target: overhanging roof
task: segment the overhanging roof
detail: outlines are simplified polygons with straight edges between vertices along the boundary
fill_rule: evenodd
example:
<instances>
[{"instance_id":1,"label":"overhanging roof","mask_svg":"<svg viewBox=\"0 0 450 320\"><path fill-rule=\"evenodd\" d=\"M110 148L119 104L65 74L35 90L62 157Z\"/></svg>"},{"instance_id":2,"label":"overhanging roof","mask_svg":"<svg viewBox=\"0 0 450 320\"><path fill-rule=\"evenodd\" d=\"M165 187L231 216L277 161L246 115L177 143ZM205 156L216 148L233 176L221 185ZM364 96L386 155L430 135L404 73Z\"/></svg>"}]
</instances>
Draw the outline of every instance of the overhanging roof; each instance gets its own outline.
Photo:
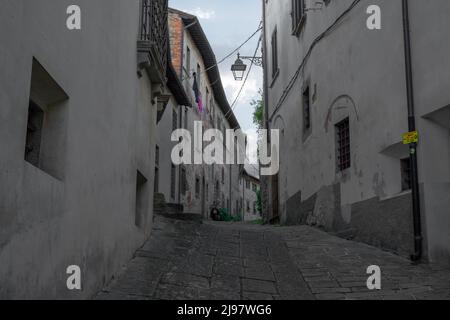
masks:
<instances>
[{"instance_id":1,"label":"overhanging roof","mask_svg":"<svg viewBox=\"0 0 450 320\"><path fill-rule=\"evenodd\" d=\"M214 96L224 114L228 114L227 119L233 129L240 129L240 125L235 116L234 112L232 111L226 96L221 79L220 74L215 55L197 17L188 13L174 9L169 8L170 12L177 14L181 17L184 23L188 28L187 30L190 34L202 57L206 69L208 70L207 75L212 87L214 94Z\"/></svg>"}]
</instances>

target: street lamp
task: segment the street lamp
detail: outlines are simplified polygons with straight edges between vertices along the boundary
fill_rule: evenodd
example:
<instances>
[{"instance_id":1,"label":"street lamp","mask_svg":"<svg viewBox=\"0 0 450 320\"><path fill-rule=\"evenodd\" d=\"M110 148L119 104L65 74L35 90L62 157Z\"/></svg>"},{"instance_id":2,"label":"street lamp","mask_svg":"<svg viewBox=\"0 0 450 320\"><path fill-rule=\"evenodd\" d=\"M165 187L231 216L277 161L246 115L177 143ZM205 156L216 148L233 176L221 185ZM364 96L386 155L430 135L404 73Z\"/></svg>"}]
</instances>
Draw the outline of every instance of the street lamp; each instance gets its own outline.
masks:
<instances>
[{"instance_id":1,"label":"street lamp","mask_svg":"<svg viewBox=\"0 0 450 320\"><path fill-rule=\"evenodd\" d=\"M262 67L263 62L262 57L258 57L242 56L238 53L238 57L235 63L232 65L231 70L233 73L234 77L236 81L242 81L244 76L244 74L248 66L244 64L242 59L251 61L252 64L257 66Z\"/></svg>"},{"instance_id":2,"label":"street lamp","mask_svg":"<svg viewBox=\"0 0 450 320\"><path fill-rule=\"evenodd\" d=\"M244 76L245 70L246 72L247 67L240 58L240 54L238 52L238 57L234 64L232 65L231 70L233 73L234 77L236 81L242 81Z\"/></svg>"}]
</instances>

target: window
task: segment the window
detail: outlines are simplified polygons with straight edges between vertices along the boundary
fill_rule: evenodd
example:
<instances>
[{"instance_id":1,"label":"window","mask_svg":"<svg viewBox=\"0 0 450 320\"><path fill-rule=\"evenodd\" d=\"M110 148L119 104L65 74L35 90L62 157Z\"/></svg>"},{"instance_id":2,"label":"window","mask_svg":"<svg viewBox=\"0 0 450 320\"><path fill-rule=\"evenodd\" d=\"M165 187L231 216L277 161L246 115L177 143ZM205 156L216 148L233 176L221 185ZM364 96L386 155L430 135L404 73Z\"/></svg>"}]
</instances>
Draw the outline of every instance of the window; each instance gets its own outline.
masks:
<instances>
[{"instance_id":1,"label":"window","mask_svg":"<svg viewBox=\"0 0 450 320\"><path fill-rule=\"evenodd\" d=\"M225 184L225 170L222 166L222 184Z\"/></svg>"},{"instance_id":2,"label":"window","mask_svg":"<svg viewBox=\"0 0 450 320\"><path fill-rule=\"evenodd\" d=\"M66 136L67 106L66 102L69 98L66 93L38 61L33 58L32 65L30 96L28 102L28 114L23 116L27 118L26 139L24 147L24 160L29 163L57 179L64 180Z\"/></svg>"},{"instance_id":3,"label":"window","mask_svg":"<svg viewBox=\"0 0 450 320\"><path fill-rule=\"evenodd\" d=\"M411 190L412 186L411 181L411 163L410 158L406 158L401 160L401 171L402 187L402 191L404 191Z\"/></svg>"},{"instance_id":4,"label":"window","mask_svg":"<svg viewBox=\"0 0 450 320\"><path fill-rule=\"evenodd\" d=\"M350 133L349 118L345 119L336 125L336 129L337 151L337 163L339 171L343 171L351 167L351 161L350 138Z\"/></svg>"},{"instance_id":5,"label":"window","mask_svg":"<svg viewBox=\"0 0 450 320\"><path fill-rule=\"evenodd\" d=\"M310 105L311 107L310 96L310 91L309 86L304 90L303 95L303 130L304 134L306 134L310 133L311 129L311 112Z\"/></svg>"},{"instance_id":6,"label":"window","mask_svg":"<svg viewBox=\"0 0 450 320\"><path fill-rule=\"evenodd\" d=\"M201 85L201 68L199 64L197 64L197 81L199 88Z\"/></svg>"},{"instance_id":7,"label":"window","mask_svg":"<svg viewBox=\"0 0 450 320\"><path fill-rule=\"evenodd\" d=\"M189 77L191 73L191 52L189 47L187 47L186 52L186 71L188 75Z\"/></svg>"},{"instance_id":8,"label":"window","mask_svg":"<svg viewBox=\"0 0 450 320\"><path fill-rule=\"evenodd\" d=\"M175 199L176 187L176 166L172 164L171 167L171 198L174 199Z\"/></svg>"},{"instance_id":9,"label":"window","mask_svg":"<svg viewBox=\"0 0 450 320\"><path fill-rule=\"evenodd\" d=\"M247 212L250 212L250 202L248 199L246 202L247 208Z\"/></svg>"},{"instance_id":10,"label":"window","mask_svg":"<svg viewBox=\"0 0 450 320\"><path fill-rule=\"evenodd\" d=\"M277 29L275 29L272 35L271 43L272 55L272 78L274 79L277 77L279 68L278 65L278 56Z\"/></svg>"},{"instance_id":11,"label":"window","mask_svg":"<svg viewBox=\"0 0 450 320\"><path fill-rule=\"evenodd\" d=\"M246 184L246 189L249 189L250 191L251 185L250 181L248 181L247 179Z\"/></svg>"},{"instance_id":12,"label":"window","mask_svg":"<svg viewBox=\"0 0 450 320\"><path fill-rule=\"evenodd\" d=\"M257 192L257 185L253 183L252 186L252 190L255 192Z\"/></svg>"},{"instance_id":13,"label":"window","mask_svg":"<svg viewBox=\"0 0 450 320\"><path fill-rule=\"evenodd\" d=\"M292 14L291 12L292 18L292 32L294 35L298 35L304 22L305 18L305 4L304 0L292 0Z\"/></svg>"},{"instance_id":14,"label":"window","mask_svg":"<svg viewBox=\"0 0 450 320\"><path fill-rule=\"evenodd\" d=\"M173 131L177 130L178 128L178 115L176 110L173 110L172 121L172 127Z\"/></svg>"},{"instance_id":15,"label":"window","mask_svg":"<svg viewBox=\"0 0 450 320\"><path fill-rule=\"evenodd\" d=\"M206 97L205 101L207 113L209 114L210 112L210 100L209 102L210 98L210 94L208 88L206 88Z\"/></svg>"},{"instance_id":16,"label":"window","mask_svg":"<svg viewBox=\"0 0 450 320\"><path fill-rule=\"evenodd\" d=\"M138 227L142 227L144 218L148 210L148 200L147 179L139 171L137 172L136 185L135 220L135 225Z\"/></svg>"},{"instance_id":17,"label":"window","mask_svg":"<svg viewBox=\"0 0 450 320\"><path fill-rule=\"evenodd\" d=\"M41 141L43 121L44 117L44 113L42 109L35 104L34 102L30 101L29 104L28 114L27 131L26 137L25 156L25 160L34 166L39 167L39 161Z\"/></svg>"},{"instance_id":18,"label":"window","mask_svg":"<svg viewBox=\"0 0 450 320\"><path fill-rule=\"evenodd\" d=\"M195 195L197 199L200 197L200 180L197 176L195 182Z\"/></svg>"},{"instance_id":19,"label":"window","mask_svg":"<svg viewBox=\"0 0 450 320\"><path fill-rule=\"evenodd\" d=\"M186 195L187 189L187 184L186 169L183 167L181 170L181 193L184 197Z\"/></svg>"},{"instance_id":20,"label":"window","mask_svg":"<svg viewBox=\"0 0 450 320\"><path fill-rule=\"evenodd\" d=\"M257 204L255 201L253 204L253 213L256 214L257 212Z\"/></svg>"},{"instance_id":21,"label":"window","mask_svg":"<svg viewBox=\"0 0 450 320\"><path fill-rule=\"evenodd\" d=\"M155 170L154 187L154 193L158 193L159 191L159 146L156 146L155 157Z\"/></svg>"}]
</instances>

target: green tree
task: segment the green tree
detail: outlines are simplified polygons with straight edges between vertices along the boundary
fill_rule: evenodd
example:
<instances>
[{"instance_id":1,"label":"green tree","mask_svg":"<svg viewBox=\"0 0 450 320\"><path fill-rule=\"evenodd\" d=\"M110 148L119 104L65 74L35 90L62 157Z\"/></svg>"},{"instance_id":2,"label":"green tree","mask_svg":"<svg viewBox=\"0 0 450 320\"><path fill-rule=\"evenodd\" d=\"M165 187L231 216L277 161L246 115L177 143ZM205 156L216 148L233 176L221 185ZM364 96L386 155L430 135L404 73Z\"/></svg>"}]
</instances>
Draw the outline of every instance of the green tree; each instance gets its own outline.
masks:
<instances>
[{"instance_id":1,"label":"green tree","mask_svg":"<svg viewBox=\"0 0 450 320\"><path fill-rule=\"evenodd\" d=\"M253 123L257 126L258 130L262 129L264 126L264 108L263 93L261 89L258 91L259 96L257 99L253 99L251 103L250 103L253 108Z\"/></svg>"}]
</instances>

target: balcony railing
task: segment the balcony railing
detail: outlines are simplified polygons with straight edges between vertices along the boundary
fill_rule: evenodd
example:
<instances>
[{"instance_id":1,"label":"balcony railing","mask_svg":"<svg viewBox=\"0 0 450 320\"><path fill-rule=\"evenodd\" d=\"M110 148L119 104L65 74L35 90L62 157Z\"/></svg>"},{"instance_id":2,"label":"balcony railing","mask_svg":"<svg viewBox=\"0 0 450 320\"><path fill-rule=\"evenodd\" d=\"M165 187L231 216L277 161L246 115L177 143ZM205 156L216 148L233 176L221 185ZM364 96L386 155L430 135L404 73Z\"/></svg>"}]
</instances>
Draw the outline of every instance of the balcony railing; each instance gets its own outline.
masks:
<instances>
[{"instance_id":1,"label":"balcony railing","mask_svg":"<svg viewBox=\"0 0 450 320\"><path fill-rule=\"evenodd\" d=\"M148 52L153 63L156 64L156 71L160 72L160 76L164 79L166 72L168 57L168 0L141 0L141 13L140 20L139 43L138 47L140 52Z\"/></svg>"}]
</instances>

